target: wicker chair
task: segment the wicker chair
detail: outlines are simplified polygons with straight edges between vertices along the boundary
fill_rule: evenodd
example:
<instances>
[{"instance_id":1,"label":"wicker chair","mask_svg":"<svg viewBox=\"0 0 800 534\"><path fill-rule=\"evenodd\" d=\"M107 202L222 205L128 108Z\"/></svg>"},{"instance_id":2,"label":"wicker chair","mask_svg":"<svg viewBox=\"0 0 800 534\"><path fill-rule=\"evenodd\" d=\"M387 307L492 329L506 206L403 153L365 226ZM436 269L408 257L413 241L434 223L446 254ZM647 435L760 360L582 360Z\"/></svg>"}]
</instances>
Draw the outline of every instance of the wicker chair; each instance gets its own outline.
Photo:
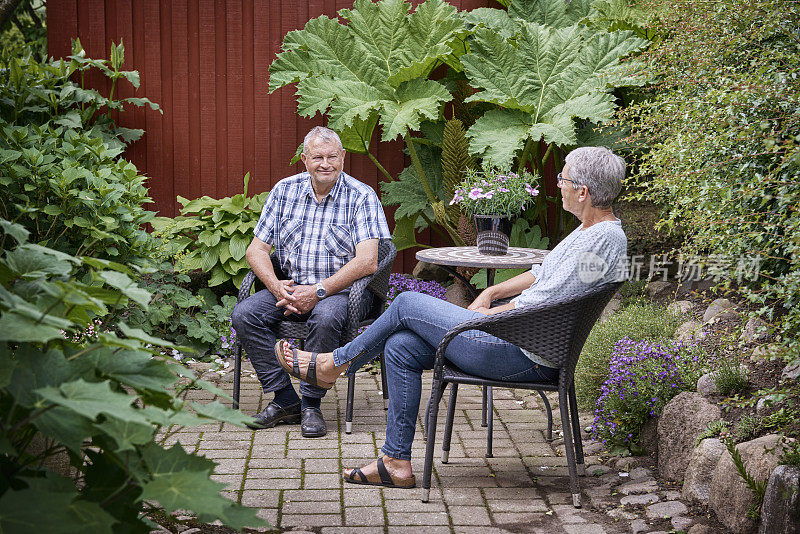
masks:
<instances>
[{"instance_id":1,"label":"wicker chair","mask_svg":"<svg viewBox=\"0 0 800 534\"><path fill-rule=\"evenodd\" d=\"M576 508L581 506L578 473L585 474L584 460L573 380L574 371L584 344L592 328L606 305L620 287L621 281L602 285L577 296L540 305L515 309L464 322L449 330L438 346L435 358L433 384L426 416L427 443L422 486L422 502L428 502L429 497L439 402L448 383L452 385L443 442L443 462L447 464L450 445L458 384L470 384L496 387L521 388L542 391L557 391L558 395L573 504ZM448 345L457 334L470 330L481 330L526 349L559 366L559 376L556 382L512 382L488 379L464 373L445 360L444 354Z\"/></svg>"},{"instance_id":2,"label":"wicker chair","mask_svg":"<svg viewBox=\"0 0 800 534\"><path fill-rule=\"evenodd\" d=\"M396 254L396 248L390 239L381 239L379 243L378 256L378 270L372 275L364 277L354 282L350 289L348 304L348 319L344 330L341 335L342 345L357 337L359 329L372 323L384 310L388 289L389 277ZM305 340L308 336L308 328L306 322L290 321L282 321L277 325L276 334L278 338ZM353 408L355 385L355 375L351 373L348 377L348 385L345 424L345 431L349 434L352 430ZM237 341L233 388L234 408L239 407L242 345ZM238 303L248 297L257 278L251 269L244 278L239 291ZM382 386L385 409L388 396L387 391L384 358L382 353L380 357ZM371 306L360 318L359 311L365 307L365 300L370 294L374 295ZM282 272L273 253L271 257L276 274L282 277Z\"/></svg>"}]
</instances>

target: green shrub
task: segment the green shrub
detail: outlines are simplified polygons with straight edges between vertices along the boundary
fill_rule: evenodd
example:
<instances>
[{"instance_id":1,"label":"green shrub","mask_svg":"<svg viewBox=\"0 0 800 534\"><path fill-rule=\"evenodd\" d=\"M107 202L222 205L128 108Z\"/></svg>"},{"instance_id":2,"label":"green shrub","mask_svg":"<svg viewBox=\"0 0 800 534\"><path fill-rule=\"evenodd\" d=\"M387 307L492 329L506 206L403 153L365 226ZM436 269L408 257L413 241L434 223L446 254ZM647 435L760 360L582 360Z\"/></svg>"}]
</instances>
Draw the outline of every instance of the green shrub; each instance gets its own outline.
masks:
<instances>
[{"instance_id":1,"label":"green shrub","mask_svg":"<svg viewBox=\"0 0 800 534\"><path fill-rule=\"evenodd\" d=\"M164 449L164 441L175 433L175 427L202 425L216 420L240 426L251 419L216 402L205 405L180 398L187 387L200 387L215 395L226 395L159 351L176 347L119 321L120 311L133 300L146 309L152 296L133 282L134 271L118 263L95 258L80 258L27 242L28 232L21 226L0 218L0 406L0 470L4 476L0 495L0 532L24 532L34 525L44 532L148 532L153 526L145 515L157 511L195 510L200 521L220 520L235 528L264 524L250 511L220 495L224 485L210 479L215 462L186 452L180 444ZM75 481L44 467L54 456L67 456ZM87 336L85 325L97 317L108 317L114 328ZM189 377L179 383L178 376Z\"/></svg>"},{"instance_id":2,"label":"green shrub","mask_svg":"<svg viewBox=\"0 0 800 534\"><path fill-rule=\"evenodd\" d=\"M248 199L247 195L249 176L248 172L244 178L244 189L242 194L215 200L207 196L190 201L178 195L178 200L183 206L178 217L172 219L164 217L153 218L152 224L157 235L161 237L168 254L176 255L176 270L200 269L211 274L209 286L216 286L231 281L237 288L250 268L245 258L245 252L253 237L253 230L260 216L261 209L269 193L267 190Z\"/></svg>"},{"instance_id":3,"label":"green shrub","mask_svg":"<svg viewBox=\"0 0 800 534\"><path fill-rule=\"evenodd\" d=\"M715 370L713 374L714 380L718 390L723 395L728 395L743 391L748 387L747 372L741 368L737 359L733 358L721 358L716 361Z\"/></svg>"},{"instance_id":4,"label":"green shrub","mask_svg":"<svg viewBox=\"0 0 800 534\"><path fill-rule=\"evenodd\" d=\"M652 341L673 336L681 321L679 317L667 312L664 307L654 304L642 302L624 308L611 316L604 322L595 325L586 342L576 369L575 381L576 395L581 406L586 409L592 409L600 395L601 386L608 376L611 357L615 344L623 338Z\"/></svg>"},{"instance_id":5,"label":"green shrub","mask_svg":"<svg viewBox=\"0 0 800 534\"><path fill-rule=\"evenodd\" d=\"M706 358L704 352L695 345L690 345L675 341L634 341L624 338L615 344L611 359L609 377L602 385L601 394L596 404L592 434L614 452L618 450L641 453L639 442L642 428L649 418L659 416L664 406L681 391L693 390L697 380L702 374Z\"/></svg>"},{"instance_id":6,"label":"green shrub","mask_svg":"<svg viewBox=\"0 0 800 534\"><path fill-rule=\"evenodd\" d=\"M142 226L154 215L141 207L150 200L143 176L139 174L135 166L120 157L126 143L141 137L142 131L116 127L110 117L111 110L121 110L124 103L157 106L142 98L115 100L107 98L72 81L72 77L84 75L89 69L96 68L112 79L112 88L121 77L138 86L138 72L119 71L124 52L122 45L112 47L111 61L85 59L80 43L75 41L69 61L38 63L29 58L0 56L0 184L4 188L0 204L0 215L24 226L29 232L31 241L75 255L109 258L119 261L140 260L149 256L153 242Z\"/></svg>"},{"instance_id":7,"label":"green shrub","mask_svg":"<svg viewBox=\"0 0 800 534\"><path fill-rule=\"evenodd\" d=\"M667 207L661 225L666 229L681 227L685 233L684 253L708 256L730 284L737 287L769 319L779 319L781 341L796 347L787 353L791 359L799 358L800 320L800 176L800 116L797 105L800 94L800 3L781 0L755 0L747 3L734 0L652 0L656 16L651 27L662 36L642 58L659 81L641 102L626 109L622 119L634 132L629 140L642 154L634 180L647 198Z\"/></svg>"}]
</instances>

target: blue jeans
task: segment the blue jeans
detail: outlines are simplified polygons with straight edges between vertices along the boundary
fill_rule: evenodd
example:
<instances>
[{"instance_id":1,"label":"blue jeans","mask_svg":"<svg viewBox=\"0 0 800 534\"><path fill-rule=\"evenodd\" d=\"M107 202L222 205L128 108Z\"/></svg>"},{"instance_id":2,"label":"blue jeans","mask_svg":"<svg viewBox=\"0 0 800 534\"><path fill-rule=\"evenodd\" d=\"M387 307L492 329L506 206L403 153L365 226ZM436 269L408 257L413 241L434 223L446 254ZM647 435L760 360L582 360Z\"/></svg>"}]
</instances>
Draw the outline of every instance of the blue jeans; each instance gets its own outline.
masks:
<instances>
[{"instance_id":1,"label":"blue jeans","mask_svg":"<svg viewBox=\"0 0 800 534\"><path fill-rule=\"evenodd\" d=\"M421 395L421 377L423 370L433 368L436 348L448 330L460 323L483 315L430 296L414 292L404 292L397 296L385 312L356 339L332 352L336 366L353 361L347 373L351 373L382 351L385 358L389 398L386 439L381 451L390 457L410 460ZM459 334L448 346L444 356L456 366L467 373L493 379L515 381L554 380L559 372L555 369L541 366L533 362L515 345L478 330L472 330Z\"/></svg>"},{"instance_id":2,"label":"blue jeans","mask_svg":"<svg viewBox=\"0 0 800 534\"><path fill-rule=\"evenodd\" d=\"M266 288L250 296L236 305L231 316L233 326L254 368L265 393L292 386L289 376L277 361L274 350L276 337L274 329L280 321L306 321L309 329L309 334L303 345L306 350L317 352L328 352L340 345L340 335L344 328L347 315L348 292L336 293L320 301L310 312L300 315L284 315L285 308L276 306L276 297ZM301 382L300 394L307 397L322 398L327 390Z\"/></svg>"}]
</instances>

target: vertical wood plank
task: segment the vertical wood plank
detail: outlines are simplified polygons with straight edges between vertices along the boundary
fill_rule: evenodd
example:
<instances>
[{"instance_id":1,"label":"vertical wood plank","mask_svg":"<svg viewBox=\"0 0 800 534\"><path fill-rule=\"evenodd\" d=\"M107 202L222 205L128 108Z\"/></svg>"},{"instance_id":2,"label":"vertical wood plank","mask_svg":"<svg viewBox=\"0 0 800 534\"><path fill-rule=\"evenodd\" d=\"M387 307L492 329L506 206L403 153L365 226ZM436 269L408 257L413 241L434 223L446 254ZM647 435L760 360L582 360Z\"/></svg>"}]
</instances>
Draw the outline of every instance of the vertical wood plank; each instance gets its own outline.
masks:
<instances>
[{"instance_id":1,"label":"vertical wood plank","mask_svg":"<svg viewBox=\"0 0 800 534\"><path fill-rule=\"evenodd\" d=\"M177 111L174 102L172 77L173 73L172 16L171 3L167 0L159 1L160 19L161 65L161 73L164 115L163 120L162 140L163 146L163 167L165 179L170 181L169 212L174 215L177 211L176 195L178 192L176 188L173 134L175 128L174 124Z\"/></svg>"},{"instance_id":2,"label":"vertical wood plank","mask_svg":"<svg viewBox=\"0 0 800 534\"><path fill-rule=\"evenodd\" d=\"M272 98L268 93L268 68L277 51L271 48L270 24L272 4L269 0L255 0L253 16L253 46L254 68L254 107L253 112L254 122L253 131L254 171L251 177L249 190L253 195L271 188L270 161L270 148L271 142L269 134L270 120L270 102Z\"/></svg>"},{"instance_id":3,"label":"vertical wood plank","mask_svg":"<svg viewBox=\"0 0 800 534\"><path fill-rule=\"evenodd\" d=\"M249 171L253 175L255 158L254 127L255 118L253 113L254 105L255 79L254 72L255 65L254 52L254 0L242 0L242 28L240 45L242 53L243 64L242 85L242 123L240 128L242 139L242 168L241 175L234 180L233 194L243 191L243 175Z\"/></svg>"},{"instance_id":4,"label":"vertical wood plank","mask_svg":"<svg viewBox=\"0 0 800 534\"><path fill-rule=\"evenodd\" d=\"M79 36L77 0L61 0L46 3L47 40L48 55L55 58L67 57L71 52L71 40Z\"/></svg>"},{"instance_id":5,"label":"vertical wood plank","mask_svg":"<svg viewBox=\"0 0 800 534\"><path fill-rule=\"evenodd\" d=\"M171 172L165 170L163 142L164 136L163 132L166 121L158 111L153 111L148 106L145 110L145 140L147 155L145 168L139 168L140 173L145 173L149 176L148 185L154 204L151 208L158 211L161 216L174 216L174 198ZM165 105L163 98L161 18L158 0L143 0L135 7L140 11L143 25L144 67L142 71L140 92L164 109Z\"/></svg>"},{"instance_id":6,"label":"vertical wood plank","mask_svg":"<svg viewBox=\"0 0 800 534\"><path fill-rule=\"evenodd\" d=\"M215 90L216 130L215 134L216 142L216 191L221 194L227 187L228 164L227 157L228 132L227 113L227 89L226 78L228 73L227 54L227 47L226 4L225 0L215 0L215 23L217 28L215 47Z\"/></svg>"},{"instance_id":7,"label":"vertical wood plank","mask_svg":"<svg viewBox=\"0 0 800 534\"><path fill-rule=\"evenodd\" d=\"M217 29L215 21L215 7L214 0L199 0L199 55L202 59L199 64L200 104L200 169L201 195L217 196L217 119L216 76L219 67L216 62L216 43Z\"/></svg>"},{"instance_id":8,"label":"vertical wood plank","mask_svg":"<svg viewBox=\"0 0 800 534\"><path fill-rule=\"evenodd\" d=\"M282 153L280 140L282 135L289 135L283 129L286 117L286 111L284 107L284 94L291 92L291 87L284 87L277 90L270 95L269 106L270 113L269 122L269 163L270 167L269 178L269 189L279 180L287 175L285 160L281 161ZM283 2L272 3L269 31L271 47L276 54L280 49L284 35L281 22L284 13ZM291 121L294 122L295 107L292 111Z\"/></svg>"},{"instance_id":9,"label":"vertical wood plank","mask_svg":"<svg viewBox=\"0 0 800 534\"><path fill-rule=\"evenodd\" d=\"M88 58L107 59L109 55L105 45L106 40L105 25L105 8L103 0L81 0L78 5L78 23L81 42ZM91 69L86 74L84 78L87 87L93 87L97 89L104 95L108 95L108 79L96 69Z\"/></svg>"},{"instance_id":10,"label":"vertical wood plank","mask_svg":"<svg viewBox=\"0 0 800 534\"><path fill-rule=\"evenodd\" d=\"M171 58L172 68L172 83L173 93L172 106L174 110L173 123L173 167L175 187L175 193L188 198L192 198L192 192L189 162L189 118L188 71L188 30L187 15L188 9L187 0L172 0L170 8L172 13L171 30L172 52Z\"/></svg>"},{"instance_id":11,"label":"vertical wood plank","mask_svg":"<svg viewBox=\"0 0 800 534\"><path fill-rule=\"evenodd\" d=\"M243 84L242 31L243 25L241 0L228 0L226 12L227 38L226 42L227 58L227 95L228 145L227 149L228 171L225 181L225 188L220 194L229 196L241 190L241 181L243 174L243 134L242 130L243 116Z\"/></svg>"},{"instance_id":12,"label":"vertical wood plank","mask_svg":"<svg viewBox=\"0 0 800 534\"><path fill-rule=\"evenodd\" d=\"M189 198L197 198L203 195L201 172L200 150L202 132L200 118L201 113L200 90L199 17L199 6L197 0L189 0L187 7L187 42L188 60L187 64L188 102L188 170L190 178L189 183Z\"/></svg>"}]
</instances>

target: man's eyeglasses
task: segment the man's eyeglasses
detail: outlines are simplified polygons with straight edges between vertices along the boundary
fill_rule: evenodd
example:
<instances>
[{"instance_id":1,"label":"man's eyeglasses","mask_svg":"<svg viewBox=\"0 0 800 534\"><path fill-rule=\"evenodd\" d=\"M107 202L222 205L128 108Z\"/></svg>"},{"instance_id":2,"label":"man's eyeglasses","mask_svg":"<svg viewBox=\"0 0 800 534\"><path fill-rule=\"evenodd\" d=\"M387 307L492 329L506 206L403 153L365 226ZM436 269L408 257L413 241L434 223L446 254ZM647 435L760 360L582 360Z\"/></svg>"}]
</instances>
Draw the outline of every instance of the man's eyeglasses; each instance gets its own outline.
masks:
<instances>
[{"instance_id":1,"label":"man's eyeglasses","mask_svg":"<svg viewBox=\"0 0 800 534\"><path fill-rule=\"evenodd\" d=\"M569 182L573 184L575 184L575 180L567 179L562 176L562 173L558 173L557 176L557 185L559 186L564 182Z\"/></svg>"}]
</instances>

